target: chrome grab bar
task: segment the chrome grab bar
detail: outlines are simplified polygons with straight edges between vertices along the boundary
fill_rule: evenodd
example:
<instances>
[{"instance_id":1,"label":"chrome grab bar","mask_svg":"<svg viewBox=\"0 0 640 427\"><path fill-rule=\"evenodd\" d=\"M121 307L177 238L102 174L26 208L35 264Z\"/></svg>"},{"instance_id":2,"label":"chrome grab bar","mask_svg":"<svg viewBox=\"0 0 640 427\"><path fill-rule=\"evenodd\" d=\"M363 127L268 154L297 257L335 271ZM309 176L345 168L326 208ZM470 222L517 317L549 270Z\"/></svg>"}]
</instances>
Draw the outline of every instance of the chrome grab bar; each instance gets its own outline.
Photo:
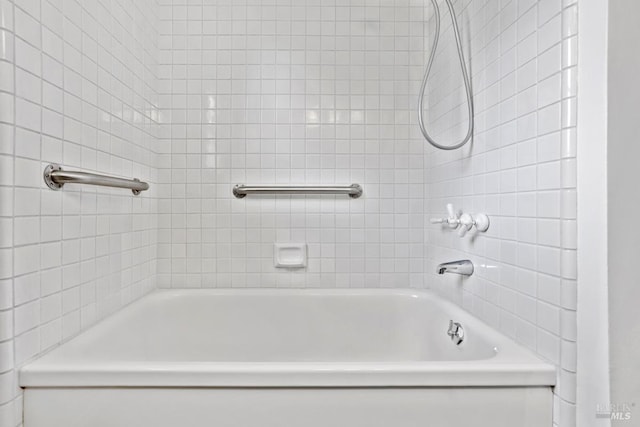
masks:
<instances>
[{"instance_id":1,"label":"chrome grab bar","mask_svg":"<svg viewBox=\"0 0 640 427\"><path fill-rule=\"evenodd\" d=\"M243 198L250 194L284 194L295 195L306 194L325 195L329 194L336 195L348 195L352 198L358 198L362 196L363 190L359 184L353 184L349 186L279 186L275 185L271 186L259 186L238 184L233 189L233 195L237 198Z\"/></svg>"},{"instance_id":2,"label":"chrome grab bar","mask_svg":"<svg viewBox=\"0 0 640 427\"><path fill-rule=\"evenodd\" d=\"M64 171L59 165L53 164L49 164L45 169L43 174L44 180L48 187L54 190L58 190L68 183L72 183L111 187L131 189L135 196L149 189L149 184L136 179L127 179L110 176L78 171Z\"/></svg>"}]
</instances>

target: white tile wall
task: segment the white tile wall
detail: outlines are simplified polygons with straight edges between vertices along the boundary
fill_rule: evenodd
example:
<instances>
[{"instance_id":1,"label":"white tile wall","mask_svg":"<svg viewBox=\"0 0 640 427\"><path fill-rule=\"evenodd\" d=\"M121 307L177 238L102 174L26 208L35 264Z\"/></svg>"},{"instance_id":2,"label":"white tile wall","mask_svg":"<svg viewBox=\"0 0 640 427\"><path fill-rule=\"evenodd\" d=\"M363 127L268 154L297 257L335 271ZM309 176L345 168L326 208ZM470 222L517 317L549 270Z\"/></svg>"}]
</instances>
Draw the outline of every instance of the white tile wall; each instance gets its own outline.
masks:
<instances>
[{"instance_id":1,"label":"white tile wall","mask_svg":"<svg viewBox=\"0 0 640 427\"><path fill-rule=\"evenodd\" d=\"M249 286L432 287L560 367L554 423L563 427L575 426L575 218L575 132L577 0L455 0L472 68L476 108L476 134L473 146L453 153L430 150L418 133L414 108L432 31L429 2L421 0L90 0L0 0L0 425L18 425L21 421L21 403L14 368L155 287L210 287ZM464 106L449 19L444 15L443 38L428 95L428 121L438 139L451 140L465 130ZM143 178L153 183L151 191L137 198L123 191L70 187L59 193L42 187L41 170L50 161L69 167ZM362 183L366 193L362 199L286 197L233 199L230 188L237 183L347 184ZM487 234L463 239L424 221L442 214L447 202L470 211L487 211L493 223ZM304 272L278 271L271 266L274 242L308 242L310 265ZM464 256L475 261L478 272L464 283L432 274L436 263Z\"/></svg>"},{"instance_id":2,"label":"white tile wall","mask_svg":"<svg viewBox=\"0 0 640 427\"><path fill-rule=\"evenodd\" d=\"M14 426L22 423L20 390L17 386L16 368L155 287L157 224L157 201L153 190L136 198L128 191L67 186L60 193L45 188L41 178L44 167L50 162L61 163L65 168L128 176L136 176L153 182L157 181L157 116L158 10L154 0L64 0L0 0L0 426Z\"/></svg>"},{"instance_id":3,"label":"white tile wall","mask_svg":"<svg viewBox=\"0 0 640 427\"><path fill-rule=\"evenodd\" d=\"M559 384L556 389L554 423L563 427L575 426L576 318L576 172L575 168L576 142L575 120L576 90L577 0L459 0L454 3L461 21L472 68L476 127L473 145L457 152L427 151L425 173L428 184L425 189L426 209L425 233L426 255L426 285L461 305L557 366ZM467 130L464 96L449 18L445 14L443 21L445 34L435 65L432 83L428 89L428 112L431 129L443 141L455 140ZM429 216L443 216L447 202L469 212L485 212L491 216L491 228L487 233L460 239L456 233L428 223ZM464 280L434 274L436 263L461 258L472 259L477 268L473 277Z\"/></svg>"},{"instance_id":4,"label":"white tile wall","mask_svg":"<svg viewBox=\"0 0 640 427\"><path fill-rule=\"evenodd\" d=\"M162 0L161 5L161 116L159 273L161 287L293 286L364 287L392 286L403 287L422 284L423 250L422 222L423 218L423 143L412 138L411 111L416 102L412 83L420 78L424 53L423 38L424 22L422 1L258 0ZM331 197L248 197L240 201L230 195L234 184L347 184L362 183L366 195L359 200ZM309 266L304 272L278 271L273 267L272 245L276 242L306 242L309 246Z\"/></svg>"}]
</instances>

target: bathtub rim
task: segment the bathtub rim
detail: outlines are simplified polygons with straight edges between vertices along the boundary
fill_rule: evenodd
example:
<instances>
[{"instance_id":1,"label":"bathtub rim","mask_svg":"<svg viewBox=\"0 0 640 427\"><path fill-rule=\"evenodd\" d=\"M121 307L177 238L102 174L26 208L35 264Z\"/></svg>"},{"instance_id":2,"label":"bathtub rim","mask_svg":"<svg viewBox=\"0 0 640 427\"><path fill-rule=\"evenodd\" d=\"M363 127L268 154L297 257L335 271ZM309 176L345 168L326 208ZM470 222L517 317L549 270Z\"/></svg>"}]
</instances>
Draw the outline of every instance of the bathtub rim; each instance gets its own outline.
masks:
<instances>
[{"instance_id":1,"label":"bathtub rim","mask_svg":"<svg viewBox=\"0 0 640 427\"><path fill-rule=\"evenodd\" d=\"M49 361L47 356L60 347L56 347L19 369L19 385L24 388L61 387L316 387L442 387L453 386L490 387L513 386L554 386L556 382L556 368L460 307L428 290L365 288L354 289L294 288L208 288L203 289L158 289L100 321L67 342L92 331L97 326L107 324L123 312L133 310L144 304L152 304L154 299L179 297L183 295L285 295L394 296L433 300L454 317L482 325L488 335L495 339L500 349L496 356L488 359L457 361L340 362L243 362L105 361L69 364Z\"/></svg>"}]
</instances>

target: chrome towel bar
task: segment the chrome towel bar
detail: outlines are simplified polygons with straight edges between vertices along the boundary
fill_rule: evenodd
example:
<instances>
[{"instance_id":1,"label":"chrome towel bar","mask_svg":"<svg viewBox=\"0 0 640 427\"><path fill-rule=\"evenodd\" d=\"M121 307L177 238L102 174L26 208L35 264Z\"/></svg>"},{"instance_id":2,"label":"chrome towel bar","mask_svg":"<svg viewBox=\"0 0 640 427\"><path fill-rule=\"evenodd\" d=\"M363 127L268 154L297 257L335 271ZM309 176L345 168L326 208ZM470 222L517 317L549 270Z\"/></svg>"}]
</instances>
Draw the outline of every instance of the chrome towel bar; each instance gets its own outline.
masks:
<instances>
[{"instance_id":1,"label":"chrome towel bar","mask_svg":"<svg viewBox=\"0 0 640 427\"><path fill-rule=\"evenodd\" d=\"M101 186L131 189L135 196L149 189L149 184L136 179L127 179L110 176L78 171L64 171L59 165L49 164L45 169L43 174L44 180L48 187L55 190L60 190L66 183L72 183Z\"/></svg>"},{"instance_id":2,"label":"chrome towel bar","mask_svg":"<svg viewBox=\"0 0 640 427\"><path fill-rule=\"evenodd\" d=\"M299 195L303 194L320 195L348 195L352 198L358 198L362 196L363 190L361 186L357 184L353 184L349 186L279 186L275 185L271 186L266 186L246 185L240 184L233 187L233 195L237 198L243 198L250 194L280 194Z\"/></svg>"}]
</instances>

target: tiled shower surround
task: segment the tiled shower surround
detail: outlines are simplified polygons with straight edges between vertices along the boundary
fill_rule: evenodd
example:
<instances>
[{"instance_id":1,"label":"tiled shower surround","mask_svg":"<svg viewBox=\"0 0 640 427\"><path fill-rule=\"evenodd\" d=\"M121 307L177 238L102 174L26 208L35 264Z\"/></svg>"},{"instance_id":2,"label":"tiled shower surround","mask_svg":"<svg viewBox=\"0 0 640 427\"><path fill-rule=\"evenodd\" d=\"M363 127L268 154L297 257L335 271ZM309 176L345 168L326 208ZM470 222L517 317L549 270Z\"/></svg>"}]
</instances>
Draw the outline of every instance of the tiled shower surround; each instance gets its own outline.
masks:
<instances>
[{"instance_id":1,"label":"tiled shower surround","mask_svg":"<svg viewBox=\"0 0 640 427\"><path fill-rule=\"evenodd\" d=\"M154 1L124 0L87 1L27 0L14 1L0 0L0 425L9 427L22 424L22 398L17 383L17 368L156 287L157 204L155 199L156 155L158 9ZM127 191L67 185L60 193L43 186L42 171L49 162L62 164L66 169L78 169L145 179L152 183L152 191L136 197Z\"/></svg>"},{"instance_id":2,"label":"tiled shower surround","mask_svg":"<svg viewBox=\"0 0 640 427\"><path fill-rule=\"evenodd\" d=\"M561 426L575 426L576 378L576 164L577 2L572 0L456 1L471 63L476 119L474 144L452 153L428 148L425 165L425 200L426 286L451 299L557 366L559 384L555 390L554 423ZM443 22L442 54L437 57L428 91L428 114L433 134L440 140L454 140L465 134L467 122L464 95L450 22L445 15ZM446 203L468 212L485 212L491 217L491 229L485 234L459 238L456 232L430 223L428 218L446 216ZM435 275L435 266L441 261L470 258L476 266L475 274L467 279Z\"/></svg>"},{"instance_id":3,"label":"tiled shower surround","mask_svg":"<svg viewBox=\"0 0 640 427\"><path fill-rule=\"evenodd\" d=\"M420 137L414 108L434 28L430 0L92 0L0 0L0 257L0 425L21 425L21 402L14 369L156 287L428 287L448 297L559 367L554 422L561 427L575 426L575 218L575 132L577 0L454 0L473 77L477 125L473 144L455 152L435 151ZM438 140L453 140L466 131L465 106L449 18L442 3L444 32L427 95L427 122ZM152 190L136 198L126 191L71 187L55 193L41 183L42 168L49 163L150 181ZM339 197L232 197L232 186L239 184L362 184L365 194L358 200ZM460 237L428 221L444 215L446 202L466 211L489 213L492 223L486 235ZM302 272L273 269L274 242L306 242L309 247L309 267ZM477 274L465 280L434 275L436 263L465 258L474 260Z\"/></svg>"},{"instance_id":4,"label":"tiled shower surround","mask_svg":"<svg viewBox=\"0 0 640 427\"><path fill-rule=\"evenodd\" d=\"M424 57L424 3L411 1L353 1L270 0L162 1L161 7L161 42L160 105L161 113L159 189L159 284L163 287L200 287L233 286L394 287L421 286L423 279L423 239L422 230L424 179L424 143L411 137L415 87L421 75ZM232 186L239 184L362 184L366 196L358 200L341 197L249 197L239 201L231 195ZM310 257L308 268L301 273L273 269L273 242L307 242Z\"/></svg>"}]
</instances>

